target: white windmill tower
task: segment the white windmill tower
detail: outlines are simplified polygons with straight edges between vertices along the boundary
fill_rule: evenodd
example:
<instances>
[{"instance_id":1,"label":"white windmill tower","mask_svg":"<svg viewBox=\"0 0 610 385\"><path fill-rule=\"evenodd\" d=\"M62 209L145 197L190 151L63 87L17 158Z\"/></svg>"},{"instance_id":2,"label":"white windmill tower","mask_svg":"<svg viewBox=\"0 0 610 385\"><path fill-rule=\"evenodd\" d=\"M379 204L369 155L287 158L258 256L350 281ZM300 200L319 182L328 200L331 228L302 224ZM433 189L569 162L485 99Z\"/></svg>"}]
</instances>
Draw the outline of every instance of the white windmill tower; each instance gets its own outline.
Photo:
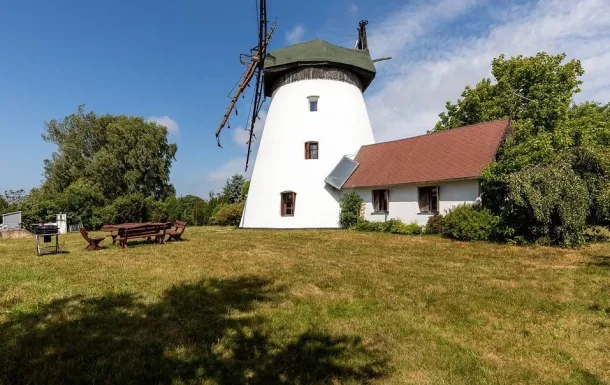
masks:
<instances>
[{"instance_id":1,"label":"white windmill tower","mask_svg":"<svg viewBox=\"0 0 610 385\"><path fill-rule=\"evenodd\" d=\"M368 50L366 36L366 21L360 23L358 40L354 49L340 47L321 40L316 40L283 48L265 55L265 59L258 61L257 91L261 82L264 87L264 97L272 97L254 167L246 204L241 223L242 228L338 228L340 191L324 181L347 154L355 154L361 146L374 143L374 136L363 97L363 93L375 77L376 70ZM259 112L255 93L254 119ZM251 143L255 118L250 125Z\"/></svg>"}]
</instances>

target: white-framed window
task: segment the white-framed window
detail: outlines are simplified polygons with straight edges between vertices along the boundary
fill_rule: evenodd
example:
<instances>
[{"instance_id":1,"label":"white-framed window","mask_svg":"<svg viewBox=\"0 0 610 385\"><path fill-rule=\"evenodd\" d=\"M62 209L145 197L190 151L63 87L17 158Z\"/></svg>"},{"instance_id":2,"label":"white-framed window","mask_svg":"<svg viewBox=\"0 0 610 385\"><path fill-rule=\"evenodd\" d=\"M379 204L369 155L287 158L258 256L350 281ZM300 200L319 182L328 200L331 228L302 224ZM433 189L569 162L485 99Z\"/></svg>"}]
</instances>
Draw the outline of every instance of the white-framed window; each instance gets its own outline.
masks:
<instances>
[{"instance_id":1,"label":"white-framed window","mask_svg":"<svg viewBox=\"0 0 610 385\"><path fill-rule=\"evenodd\" d=\"M319 97L317 96L309 96L308 99L309 104L309 108L310 112L316 112L318 111L318 107Z\"/></svg>"}]
</instances>

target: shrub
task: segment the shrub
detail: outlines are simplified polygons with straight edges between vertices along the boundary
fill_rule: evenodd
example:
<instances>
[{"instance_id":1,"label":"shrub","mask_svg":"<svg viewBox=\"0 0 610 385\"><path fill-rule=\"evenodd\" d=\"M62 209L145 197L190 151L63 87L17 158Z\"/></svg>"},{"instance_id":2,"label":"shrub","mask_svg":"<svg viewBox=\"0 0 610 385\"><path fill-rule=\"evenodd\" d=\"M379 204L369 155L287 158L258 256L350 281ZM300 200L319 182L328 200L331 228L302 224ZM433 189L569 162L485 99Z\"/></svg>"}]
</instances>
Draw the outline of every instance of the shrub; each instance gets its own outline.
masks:
<instances>
[{"instance_id":1,"label":"shrub","mask_svg":"<svg viewBox=\"0 0 610 385\"><path fill-rule=\"evenodd\" d=\"M153 197L149 197L144 200L144 206L143 221L164 222L168 220L168 208L165 202L155 200Z\"/></svg>"},{"instance_id":2,"label":"shrub","mask_svg":"<svg viewBox=\"0 0 610 385\"><path fill-rule=\"evenodd\" d=\"M184 208L181 200L174 196L171 196L166 199L165 203L167 208L168 214L168 220L172 222L178 220L183 220Z\"/></svg>"},{"instance_id":3,"label":"shrub","mask_svg":"<svg viewBox=\"0 0 610 385\"><path fill-rule=\"evenodd\" d=\"M355 225L352 226L353 229L358 231L373 232L383 232L384 230L384 223L386 222L377 222L365 220L362 219L357 221Z\"/></svg>"},{"instance_id":4,"label":"shrub","mask_svg":"<svg viewBox=\"0 0 610 385\"><path fill-rule=\"evenodd\" d=\"M345 194L341 197L340 204L340 216L339 221L340 225L344 228L349 228L355 225L358 221L360 217L360 213L361 207L364 201L356 192L350 192Z\"/></svg>"},{"instance_id":5,"label":"shrub","mask_svg":"<svg viewBox=\"0 0 610 385\"><path fill-rule=\"evenodd\" d=\"M507 215L511 225L530 240L539 242L565 246L575 246L584 242L584 232L587 226L586 220L589 213L591 199L586 186L582 179L566 164L554 164L546 166L530 167L509 176Z\"/></svg>"},{"instance_id":6,"label":"shrub","mask_svg":"<svg viewBox=\"0 0 610 385\"><path fill-rule=\"evenodd\" d=\"M459 205L450 211L444 218L444 235L454 239L466 241L485 240L490 239L497 220L490 212L479 205Z\"/></svg>"},{"instance_id":7,"label":"shrub","mask_svg":"<svg viewBox=\"0 0 610 385\"><path fill-rule=\"evenodd\" d=\"M62 212L66 213L69 224L75 224L82 223L85 228L92 229L96 227L95 222L93 218L95 209L104 206L106 201L100 188L83 179L80 179L69 186L60 194L55 197L55 201L58 205Z\"/></svg>"},{"instance_id":8,"label":"shrub","mask_svg":"<svg viewBox=\"0 0 610 385\"><path fill-rule=\"evenodd\" d=\"M588 228L585 232L585 238L590 242L610 242L610 231L606 228L599 226Z\"/></svg>"},{"instance_id":9,"label":"shrub","mask_svg":"<svg viewBox=\"0 0 610 385\"><path fill-rule=\"evenodd\" d=\"M436 213L436 214L430 217L425 227L425 233L428 234L443 234L444 230L445 223L445 219L443 215Z\"/></svg>"},{"instance_id":10,"label":"shrub","mask_svg":"<svg viewBox=\"0 0 610 385\"><path fill-rule=\"evenodd\" d=\"M144 211L144 197L140 194L131 194L119 197L110 205L103 208L100 214L101 220L106 224L110 224L134 222L139 222L142 220Z\"/></svg>"},{"instance_id":11,"label":"shrub","mask_svg":"<svg viewBox=\"0 0 610 385\"><path fill-rule=\"evenodd\" d=\"M47 200L33 201L29 200L25 203L22 215L22 221L21 226L29 230L33 225L45 222L54 222L56 219L56 214L60 212L60 208L53 201Z\"/></svg>"},{"instance_id":12,"label":"shrub","mask_svg":"<svg viewBox=\"0 0 610 385\"><path fill-rule=\"evenodd\" d=\"M394 234L413 235L420 235L423 230L421 226L416 223L405 224L401 220L393 219L386 222L386 226L389 226L389 232Z\"/></svg>"},{"instance_id":13,"label":"shrub","mask_svg":"<svg viewBox=\"0 0 610 385\"><path fill-rule=\"evenodd\" d=\"M244 208L244 203L225 204L222 204L219 208L215 215L210 219L211 224L215 225L226 226L239 226L243 212Z\"/></svg>"},{"instance_id":14,"label":"shrub","mask_svg":"<svg viewBox=\"0 0 610 385\"><path fill-rule=\"evenodd\" d=\"M397 219L393 219L383 222L376 222L361 219L352 227L355 231L380 232L408 235L418 235L422 233L422 227L415 223L406 224Z\"/></svg>"}]
</instances>

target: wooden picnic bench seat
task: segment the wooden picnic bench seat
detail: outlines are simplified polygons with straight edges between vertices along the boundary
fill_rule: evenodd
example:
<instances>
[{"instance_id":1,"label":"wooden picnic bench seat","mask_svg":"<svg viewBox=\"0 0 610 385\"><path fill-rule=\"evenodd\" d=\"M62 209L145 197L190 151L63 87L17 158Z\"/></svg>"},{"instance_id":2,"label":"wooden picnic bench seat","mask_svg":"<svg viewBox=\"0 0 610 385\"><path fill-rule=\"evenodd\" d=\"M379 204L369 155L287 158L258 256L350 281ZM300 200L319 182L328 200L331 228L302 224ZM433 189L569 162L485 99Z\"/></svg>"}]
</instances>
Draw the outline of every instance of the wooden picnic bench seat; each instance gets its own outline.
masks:
<instances>
[{"instance_id":1,"label":"wooden picnic bench seat","mask_svg":"<svg viewBox=\"0 0 610 385\"><path fill-rule=\"evenodd\" d=\"M84 227L80 227L80 232L84 239L88 242L88 247L87 245L86 250L90 251L99 250L102 248L98 245L106 238L104 237L90 237L88 233Z\"/></svg>"},{"instance_id":2,"label":"wooden picnic bench seat","mask_svg":"<svg viewBox=\"0 0 610 385\"><path fill-rule=\"evenodd\" d=\"M164 229L162 232L158 226L144 226L131 229L126 229L123 233L118 235L119 243L123 248L127 247L127 242L130 240L140 238L145 238L149 240L154 237L156 243L164 243L165 231Z\"/></svg>"},{"instance_id":3,"label":"wooden picnic bench seat","mask_svg":"<svg viewBox=\"0 0 610 385\"><path fill-rule=\"evenodd\" d=\"M172 229L166 231L166 234L169 235L167 241L174 240L181 240L181 237L186 227L186 223L182 221L175 221L174 226L173 224Z\"/></svg>"}]
</instances>

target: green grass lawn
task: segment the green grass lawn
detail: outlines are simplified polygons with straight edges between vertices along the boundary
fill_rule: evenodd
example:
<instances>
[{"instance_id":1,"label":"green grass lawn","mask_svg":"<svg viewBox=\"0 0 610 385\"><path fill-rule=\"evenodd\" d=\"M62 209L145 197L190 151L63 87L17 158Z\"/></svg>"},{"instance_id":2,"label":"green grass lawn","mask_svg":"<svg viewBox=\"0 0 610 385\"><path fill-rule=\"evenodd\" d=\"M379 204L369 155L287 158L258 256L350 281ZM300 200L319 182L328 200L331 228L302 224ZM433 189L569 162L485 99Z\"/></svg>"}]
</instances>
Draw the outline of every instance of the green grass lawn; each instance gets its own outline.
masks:
<instances>
[{"instance_id":1,"label":"green grass lawn","mask_svg":"<svg viewBox=\"0 0 610 385\"><path fill-rule=\"evenodd\" d=\"M212 228L187 228L184 242L163 245L137 244L123 250L106 241L104 251L84 252L85 243L78 233L63 239L66 254L36 257L33 239L0 241L0 384L393 384L601 384L610 382L610 244L596 244L577 250L455 242L433 237L413 237L343 231L247 231Z\"/></svg>"}]
</instances>

